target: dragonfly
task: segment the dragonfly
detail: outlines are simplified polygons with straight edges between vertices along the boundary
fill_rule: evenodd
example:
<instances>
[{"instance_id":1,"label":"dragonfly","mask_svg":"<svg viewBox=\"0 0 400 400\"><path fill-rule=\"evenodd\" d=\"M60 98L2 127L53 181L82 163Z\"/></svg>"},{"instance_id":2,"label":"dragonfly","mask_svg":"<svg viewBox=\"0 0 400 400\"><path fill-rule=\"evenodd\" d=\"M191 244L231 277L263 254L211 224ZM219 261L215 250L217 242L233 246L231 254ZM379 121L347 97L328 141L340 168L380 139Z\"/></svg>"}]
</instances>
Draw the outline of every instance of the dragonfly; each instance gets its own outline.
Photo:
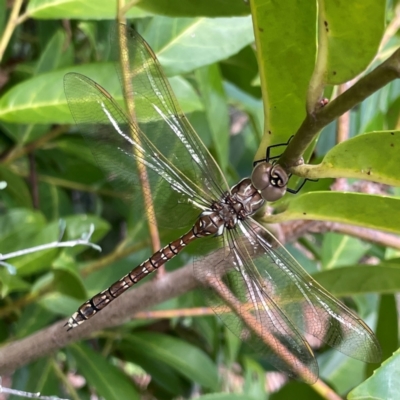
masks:
<instances>
[{"instance_id":1,"label":"dragonfly","mask_svg":"<svg viewBox=\"0 0 400 400\"><path fill-rule=\"evenodd\" d=\"M131 97L134 103L134 116L127 113L105 89L88 77L77 73L68 73L64 78L65 93L71 113L99 165L115 186L129 193L130 204L137 210L145 211L152 206L152 213L147 213L158 225L174 229L187 229L186 233L159 250L116 282L81 305L66 324L68 330L75 328L87 321L131 287L173 258L193 242L200 243L205 255L196 257L193 262L195 276L206 288L207 297L213 309L232 332L245 341L271 364L291 377L313 384L318 378L318 365L313 351L305 338L308 334L349 356L365 362L378 362L381 357L380 345L372 330L353 312L314 280L267 229L252 217L267 203L281 199L287 189L288 175L280 165L267 157L256 164L251 175L230 188L220 168L183 113L153 51L140 34L130 27L119 25L112 37L112 46L118 53L117 71L122 83L127 75L130 89L125 95Z\"/></svg>"}]
</instances>

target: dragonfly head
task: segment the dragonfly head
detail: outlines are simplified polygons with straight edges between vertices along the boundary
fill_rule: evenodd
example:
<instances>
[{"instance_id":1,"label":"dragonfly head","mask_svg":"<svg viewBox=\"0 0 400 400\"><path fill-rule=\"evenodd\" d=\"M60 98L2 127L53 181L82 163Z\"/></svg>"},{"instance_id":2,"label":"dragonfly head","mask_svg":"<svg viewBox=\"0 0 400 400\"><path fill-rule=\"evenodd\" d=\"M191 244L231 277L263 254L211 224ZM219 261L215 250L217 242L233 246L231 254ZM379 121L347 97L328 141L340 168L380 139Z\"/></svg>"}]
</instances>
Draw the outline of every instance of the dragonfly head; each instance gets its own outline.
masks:
<instances>
[{"instance_id":1,"label":"dragonfly head","mask_svg":"<svg viewBox=\"0 0 400 400\"><path fill-rule=\"evenodd\" d=\"M259 191L261 195L264 200L272 202L280 199L285 193L287 188L288 176L284 169L278 164L272 164L265 161L258 164L254 168L252 173L251 180L255 188Z\"/></svg>"}]
</instances>

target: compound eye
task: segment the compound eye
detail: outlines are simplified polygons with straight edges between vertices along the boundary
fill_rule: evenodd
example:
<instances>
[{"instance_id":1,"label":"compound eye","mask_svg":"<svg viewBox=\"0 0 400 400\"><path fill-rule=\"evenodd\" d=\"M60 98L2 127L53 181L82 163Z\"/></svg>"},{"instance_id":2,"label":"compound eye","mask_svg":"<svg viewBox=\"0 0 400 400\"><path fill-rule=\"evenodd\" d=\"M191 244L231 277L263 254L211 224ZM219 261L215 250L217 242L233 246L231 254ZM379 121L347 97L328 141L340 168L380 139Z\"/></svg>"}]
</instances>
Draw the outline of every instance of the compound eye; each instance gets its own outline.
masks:
<instances>
[{"instance_id":1,"label":"compound eye","mask_svg":"<svg viewBox=\"0 0 400 400\"><path fill-rule=\"evenodd\" d=\"M270 186L264 190L260 191L261 195L265 201L272 202L276 201L283 197L286 192L286 186L280 187L274 186Z\"/></svg>"},{"instance_id":2,"label":"compound eye","mask_svg":"<svg viewBox=\"0 0 400 400\"><path fill-rule=\"evenodd\" d=\"M284 169L279 165L273 165L266 162L262 162L256 166L253 170L252 177L251 177L253 185L260 193L264 200L272 202L277 200L281 198L286 192L286 188L288 180L288 176Z\"/></svg>"},{"instance_id":3,"label":"compound eye","mask_svg":"<svg viewBox=\"0 0 400 400\"><path fill-rule=\"evenodd\" d=\"M272 164L266 162L262 162L262 163L257 164L253 170L251 178L253 186L258 190L262 191L271 185L271 169L273 168Z\"/></svg>"}]
</instances>

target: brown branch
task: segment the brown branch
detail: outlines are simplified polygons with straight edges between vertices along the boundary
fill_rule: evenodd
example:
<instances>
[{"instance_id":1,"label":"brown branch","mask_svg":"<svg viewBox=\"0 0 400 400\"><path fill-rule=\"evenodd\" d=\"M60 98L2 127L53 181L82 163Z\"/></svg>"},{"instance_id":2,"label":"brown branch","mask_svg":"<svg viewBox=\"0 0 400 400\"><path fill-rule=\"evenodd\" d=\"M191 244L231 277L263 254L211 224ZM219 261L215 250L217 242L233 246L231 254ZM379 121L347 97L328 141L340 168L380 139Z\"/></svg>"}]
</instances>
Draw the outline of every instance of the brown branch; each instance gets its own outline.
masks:
<instances>
[{"instance_id":1,"label":"brown branch","mask_svg":"<svg viewBox=\"0 0 400 400\"><path fill-rule=\"evenodd\" d=\"M312 114L308 114L300 127L280 158L278 163L291 172L296 173L295 167L305 151L318 134L321 129L386 85L400 76L400 49L397 49L390 57L375 69L363 77L349 89L332 101Z\"/></svg>"},{"instance_id":2,"label":"brown branch","mask_svg":"<svg viewBox=\"0 0 400 400\"><path fill-rule=\"evenodd\" d=\"M328 231L336 232L348 235L373 243L386 247L390 247L395 249L400 250L400 237L383 232L371 229L349 225L339 223L335 223L325 222L323 227Z\"/></svg>"},{"instance_id":3,"label":"brown branch","mask_svg":"<svg viewBox=\"0 0 400 400\"><path fill-rule=\"evenodd\" d=\"M168 319L179 318L205 316L211 315L215 315L213 309L209 307L195 307L191 308L176 309L158 310L142 311L133 315L133 318L138 319ZM218 310L222 313L228 313L232 311L226 306L226 310Z\"/></svg>"},{"instance_id":4,"label":"brown branch","mask_svg":"<svg viewBox=\"0 0 400 400\"><path fill-rule=\"evenodd\" d=\"M27 337L13 342L0 348L0 375L9 374L21 367L53 352L75 341L89 337L94 332L108 327L120 325L130 316L145 308L150 307L183 294L195 288L198 284L193 275L193 269L190 265L166 275L161 279L148 282L118 298L111 304L91 319L90 323L86 323L77 328L67 332L64 326L65 320L58 322Z\"/></svg>"},{"instance_id":5,"label":"brown branch","mask_svg":"<svg viewBox=\"0 0 400 400\"><path fill-rule=\"evenodd\" d=\"M321 395L324 399L331 400L342 400L342 398L331 388L324 382L320 379L318 379L318 380L312 387L315 391Z\"/></svg>"},{"instance_id":6,"label":"brown branch","mask_svg":"<svg viewBox=\"0 0 400 400\"><path fill-rule=\"evenodd\" d=\"M387 233L368 228L327 221L315 221L311 220L309 221L293 221L289 223L281 224L281 234L282 242L291 242L304 235L307 233L323 233L327 231L341 233L376 244L386 247L389 247L400 250L400 237Z\"/></svg>"},{"instance_id":7,"label":"brown branch","mask_svg":"<svg viewBox=\"0 0 400 400\"><path fill-rule=\"evenodd\" d=\"M349 138L350 124L350 111L347 111L339 117L337 121L336 134L336 143L338 144L345 141ZM347 84L341 84L343 85L339 85L338 95L339 94L340 95L346 91L346 88Z\"/></svg>"},{"instance_id":8,"label":"brown branch","mask_svg":"<svg viewBox=\"0 0 400 400\"><path fill-rule=\"evenodd\" d=\"M50 132L36 140L22 147L18 146L14 148L3 157L0 161L5 164L9 164L16 159L28 154L32 153L35 149L40 148L46 143L64 133L66 130L65 126L58 126L50 131Z\"/></svg>"},{"instance_id":9,"label":"brown branch","mask_svg":"<svg viewBox=\"0 0 400 400\"><path fill-rule=\"evenodd\" d=\"M153 252L158 251L161 247L152 193L147 170L144 164L137 160L143 159L140 148L140 138L137 132L140 129L137 123L134 98L134 91L132 85L132 78L137 71L131 71L130 58L126 33L127 27L120 22L125 22L123 15L118 12L118 20L117 29L119 45L119 62L121 70L122 87L127 110L131 123L129 127L131 136L138 145L133 146L132 150L136 157L136 163L143 196L143 200L145 205L145 211L148 223L148 227L151 239ZM164 267L160 267L158 275L162 276L165 271ZM122 10L122 4L118 3L119 10Z\"/></svg>"},{"instance_id":10,"label":"brown branch","mask_svg":"<svg viewBox=\"0 0 400 400\"><path fill-rule=\"evenodd\" d=\"M7 24L0 38L0 61L1 63L6 48L13 33L15 29L20 22L18 20L18 16L24 0L14 0L13 4L9 19Z\"/></svg>"}]
</instances>

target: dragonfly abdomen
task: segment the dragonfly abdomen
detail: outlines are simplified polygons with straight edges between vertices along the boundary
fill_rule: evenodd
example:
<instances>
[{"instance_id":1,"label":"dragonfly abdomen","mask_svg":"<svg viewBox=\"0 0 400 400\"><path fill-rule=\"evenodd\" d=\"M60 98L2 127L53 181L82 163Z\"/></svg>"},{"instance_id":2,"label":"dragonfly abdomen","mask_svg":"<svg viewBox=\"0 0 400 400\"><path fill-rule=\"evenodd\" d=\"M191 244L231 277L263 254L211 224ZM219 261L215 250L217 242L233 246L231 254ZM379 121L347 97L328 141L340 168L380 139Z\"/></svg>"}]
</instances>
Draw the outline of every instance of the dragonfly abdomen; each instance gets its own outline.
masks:
<instances>
[{"instance_id":1,"label":"dragonfly abdomen","mask_svg":"<svg viewBox=\"0 0 400 400\"><path fill-rule=\"evenodd\" d=\"M101 310L135 284L176 256L180 252L189 244L196 239L214 234L216 234L222 222L217 212L210 211L202 214L198 219L190 231L153 254L153 255L119 280L114 283L107 289L97 294L80 306L76 312L71 316L66 324L69 330L76 327L92 317Z\"/></svg>"},{"instance_id":2,"label":"dragonfly abdomen","mask_svg":"<svg viewBox=\"0 0 400 400\"><path fill-rule=\"evenodd\" d=\"M71 316L66 324L69 330L76 327L92 317L99 311L106 307L109 303L122 294L132 286L160 267L180 253L183 249L194 240L205 235L204 230L198 231L199 223L198 221L193 228L187 233L176 240L171 242L167 245L155 253L148 259L136 267L119 280L115 282L107 289L97 294L81 305L77 311Z\"/></svg>"}]
</instances>

